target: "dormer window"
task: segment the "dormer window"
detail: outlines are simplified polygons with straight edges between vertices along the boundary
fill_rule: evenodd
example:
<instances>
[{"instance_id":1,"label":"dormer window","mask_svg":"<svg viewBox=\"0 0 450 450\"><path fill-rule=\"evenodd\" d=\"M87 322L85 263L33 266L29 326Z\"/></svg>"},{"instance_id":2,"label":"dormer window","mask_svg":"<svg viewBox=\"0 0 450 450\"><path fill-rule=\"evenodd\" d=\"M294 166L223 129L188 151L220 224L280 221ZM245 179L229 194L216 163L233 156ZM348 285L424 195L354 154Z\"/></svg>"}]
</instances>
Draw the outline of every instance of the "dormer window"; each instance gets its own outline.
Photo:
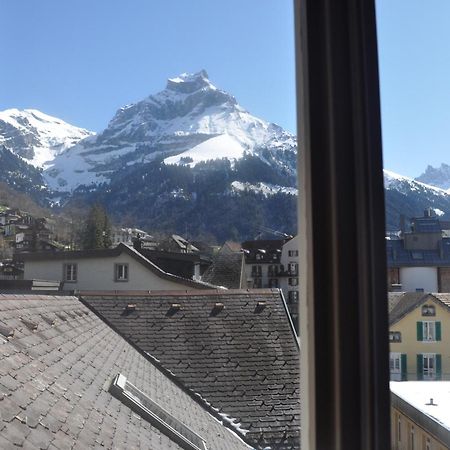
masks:
<instances>
[{"instance_id":1,"label":"dormer window","mask_svg":"<svg viewBox=\"0 0 450 450\"><path fill-rule=\"evenodd\" d=\"M436 315L435 306L433 305L423 305L422 308L422 316L434 316Z\"/></svg>"}]
</instances>

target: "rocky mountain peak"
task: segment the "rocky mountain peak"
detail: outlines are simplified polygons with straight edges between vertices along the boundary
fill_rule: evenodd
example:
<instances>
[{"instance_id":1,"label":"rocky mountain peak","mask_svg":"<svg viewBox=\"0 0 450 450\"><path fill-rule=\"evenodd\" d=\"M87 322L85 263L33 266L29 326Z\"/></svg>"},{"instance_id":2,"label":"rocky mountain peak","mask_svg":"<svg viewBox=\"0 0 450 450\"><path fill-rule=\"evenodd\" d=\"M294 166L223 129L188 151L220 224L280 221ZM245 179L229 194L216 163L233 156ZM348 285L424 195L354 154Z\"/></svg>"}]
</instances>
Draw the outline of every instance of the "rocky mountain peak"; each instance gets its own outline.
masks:
<instances>
[{"instance_id":1,"label":"rocky mountain peak","mask_svg":"<svg viewBox=\"0 0 450 450\"><path fill-rule=\"evenodd\" d=\"M450 188L450 165L442 163L440 167L435 167L428 165L424 173L415 179L418 181L438 187L446 190Z\"/></svg>"},{"instance_id":2,"label":"rocky mountain peak","mask_svg":"<svg viewBox=\"0 0 450 450\"><path fill-rule=\"evenodd\" d=\"M215 90L216 88L209 80L207 72L204 69L198 72L193 74L189 73L183 73L178 76L173 78L169 78L167 84L166 89L169 90L185 94L189 94L201 89L207 88Z\"/></svg>"}]
</instances>

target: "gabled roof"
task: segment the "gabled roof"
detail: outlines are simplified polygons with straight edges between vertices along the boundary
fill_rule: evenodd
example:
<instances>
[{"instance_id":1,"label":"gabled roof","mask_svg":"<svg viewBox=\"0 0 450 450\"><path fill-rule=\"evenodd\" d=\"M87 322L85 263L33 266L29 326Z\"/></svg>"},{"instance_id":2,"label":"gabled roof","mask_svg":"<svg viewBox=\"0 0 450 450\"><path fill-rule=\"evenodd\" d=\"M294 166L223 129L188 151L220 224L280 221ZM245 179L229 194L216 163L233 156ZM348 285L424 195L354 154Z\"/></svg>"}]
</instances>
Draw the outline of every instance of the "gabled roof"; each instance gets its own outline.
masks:
<instances>
[{"instance_id":1,"label":"gabled roof","mask_svg":"<svg viewBox=\"0 0 450 450\"><path fill-rule=\"evenodd\" d=\"M228 430L201 405L157 368L146 355L138 351L109 327L74 297L60 297L36 295L12 296L0 295L0 449L8 449L17 447L62 449L67 448L181 449L161 428L151 425L142 414L133 412L127 404L114 397L108 390L112 380L119 373L181 422L206 440L207 448L228 450L249 448L237 436Z\"/></svg>"},{"instance_id":2,"label":"gabled roof","mask_svg":"<svg viewBox=\"0 0 450 450\"><path fill-rule=\"evenodd\" d=\"M13 260L26 262L31 261L60 260L71 260L89 258L101 258L116 257L123 253L126 253L149 270L161 278L165 279L199 289L209 289L218 287L200 281L196 281L184 278L165 272L133 248L121 242L117 247L109 249L83 250L77 251L42 252L16 253Z\"/></svg>"},{"instance_id":3,"label":"gabled roof","mask_svg":"<svg viewBox=\"0 0 450 450\"><path fill-rule=\"evenodd\" d=\"M389 325L393 325L419 306L426 302L432 301L446 308L450 311L450 294L446 293L436 293L406 292L400 294L395 300L395 304L389 312Z\"/></svg>"},{"instance_id":4,"label":"gabled roof","mask_svg":"<svg viewBox=\"0 0 450 450\"><path fill-rule=\"evenodd\" d=\"M222 248L215 256L212 263L202 276L202 281L218 286L223 286L230 289L238 289L242 287L241 285L243 272L243 253L238 253Z\"/></svg>"},{"instance_id":5,"label":"gabled roof","mask_svg":"<svg viewBox=\"0 0 450 450\"><path fill-rule=\"evenodd\" d=\"M299 351L298 342L283 299L277 289L261 289L257 290L239 290L156 293L145 297L109 296L82 296L82 300L121 334L143 351L154 357L162 367L171 373L178 382L201 397L234 425L236 433L254 448L299 449L299 413L300 409L299 388Z\"/></svg>"}]
</instances>

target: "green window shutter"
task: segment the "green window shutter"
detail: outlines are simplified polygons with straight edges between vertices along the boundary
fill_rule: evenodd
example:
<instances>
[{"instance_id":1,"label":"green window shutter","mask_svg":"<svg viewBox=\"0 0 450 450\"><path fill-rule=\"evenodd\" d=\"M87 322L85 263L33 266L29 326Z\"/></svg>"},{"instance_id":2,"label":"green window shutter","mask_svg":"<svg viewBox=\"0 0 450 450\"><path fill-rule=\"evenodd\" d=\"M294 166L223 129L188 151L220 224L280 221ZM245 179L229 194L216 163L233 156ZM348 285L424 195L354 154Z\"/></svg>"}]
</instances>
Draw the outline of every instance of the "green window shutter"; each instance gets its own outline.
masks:
<instances>
[{"instance_id":1,"label":"green window shutter","mask_svg":"<svg viewBox=\"0 0 450 450\"><path fill-rule=\"evenodd\" d=\"M417 341L423 341L423 323L420 321L418 321L417 324Z\"/></svg>"},{"instance_id":2,"label":"green window shutter","mask_svg":"<svg viewBox=\"0 0 450 450\"><path fill-rule=\"evenodd\" d=\"M417 357L417 380L423 380L423 356L422 354L418 354Z\"/></svg>"},{"instance_id":3,"label":"green window shutter","mask_svg":"<svg viewBox=\"0 0 450 450\"><path fill-rule=\"evenodd\" d=\"M438 320L435 324L436 337L436 341L441 341L441 322L439 321Z\"/></svg>"},{"instance_id":4,"label":"green window shutter","mask_svg":"<svg viewBox=\"0 0 450 450\"><path fill-rule=\"evenodd\" d=\"M402 381L406 381L407 379L407 355L405 354L401 354L401 379Z\"/></svg>"},{"instance_id":5,"label":"green window shutter","mask_svg":"<svg viewBox=\"0 0 450 450\"><path fill-rule=\"evenodd\" d=\"M442 367L441 354L436 354L436 378L437 380L441 380L442 378Z\"/></svg>"}]
</instances>

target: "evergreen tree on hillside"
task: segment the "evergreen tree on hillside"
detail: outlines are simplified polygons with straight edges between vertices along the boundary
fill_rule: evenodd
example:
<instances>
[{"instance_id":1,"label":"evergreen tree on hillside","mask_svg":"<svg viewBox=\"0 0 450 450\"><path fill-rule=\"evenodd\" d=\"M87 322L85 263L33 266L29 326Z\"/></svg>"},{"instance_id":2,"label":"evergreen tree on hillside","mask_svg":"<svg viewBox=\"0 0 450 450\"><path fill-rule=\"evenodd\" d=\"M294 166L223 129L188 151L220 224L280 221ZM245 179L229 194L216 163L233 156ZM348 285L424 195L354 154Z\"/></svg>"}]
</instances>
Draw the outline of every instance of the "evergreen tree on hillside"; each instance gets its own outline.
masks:
<instances>
[{"instance_id":1,"label":"evergreen tree on hillside","mask_svg":"<svg viewBox=\"0 0 450 450\"><path fill-rule=\"evenodd\" d=\"M83 228L82 235L82 243L83 249L95 249L108 248L112 246L111 235L111 228L110 221L104 209L100 205L96 204L91 209Z\"/></svg>"}]
</instances>

